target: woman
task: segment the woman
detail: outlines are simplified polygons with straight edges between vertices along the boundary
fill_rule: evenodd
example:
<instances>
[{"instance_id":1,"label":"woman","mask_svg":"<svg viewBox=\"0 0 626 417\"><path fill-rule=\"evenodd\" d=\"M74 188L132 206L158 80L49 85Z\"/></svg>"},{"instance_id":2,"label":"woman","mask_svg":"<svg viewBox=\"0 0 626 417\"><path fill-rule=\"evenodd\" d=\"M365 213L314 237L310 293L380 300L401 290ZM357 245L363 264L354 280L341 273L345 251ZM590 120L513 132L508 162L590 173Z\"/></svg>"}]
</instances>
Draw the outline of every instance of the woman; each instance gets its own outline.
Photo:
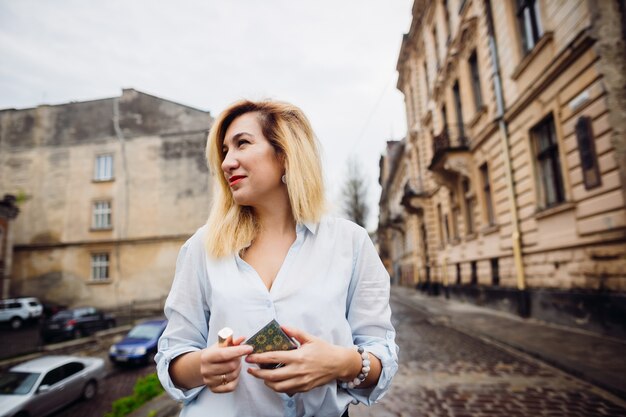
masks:
<instances>
[{"instance_id":1,"label":"woman","mask_svg":"<svg viewBox=\"0 0 626 417\"><path fill-rule=\"evenodd\" d=\"M241 101L232 105L217 118L208 137L207 156L215 184L213 202L208 222L183 245L177 261L175 278L165 306L168 325L160 341L156 359L159 378L171 396L185 404L181 416L324 416L333 417L346 416L350 402L374 403L386 393L397 368L397 349L389 304L389 278L366 231L350 221L323 216L324 194L320 159L316 140L308 121L300 109L290 104L271 101ZM296 350L252 354L252 347L241 343L273 319L284 326L283 330L301 344ZM238 335L228 347L217 346L217 332L228 325ZM261 364L284 364L278 369L262 369Z\"/></svg>"}]
</instances>

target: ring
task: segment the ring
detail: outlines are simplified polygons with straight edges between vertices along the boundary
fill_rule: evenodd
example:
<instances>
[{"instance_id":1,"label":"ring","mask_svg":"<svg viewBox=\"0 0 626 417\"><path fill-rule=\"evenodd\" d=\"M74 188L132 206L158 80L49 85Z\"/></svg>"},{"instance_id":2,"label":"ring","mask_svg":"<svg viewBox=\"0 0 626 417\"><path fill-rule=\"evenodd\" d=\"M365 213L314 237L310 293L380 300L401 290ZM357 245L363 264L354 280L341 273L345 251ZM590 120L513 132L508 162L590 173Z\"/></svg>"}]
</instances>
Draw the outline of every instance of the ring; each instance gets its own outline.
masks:
<instances>
[{"instance_id":1,"label":"ring","mask_svg":"<svg viewBox=\"0 0 626 417\"><path fill-rule=\"evenodd\" d=\"M221 385L227 385L228 383L227 379L225 374L222 374L221 377Z\"/></svg>"}]
</instances>

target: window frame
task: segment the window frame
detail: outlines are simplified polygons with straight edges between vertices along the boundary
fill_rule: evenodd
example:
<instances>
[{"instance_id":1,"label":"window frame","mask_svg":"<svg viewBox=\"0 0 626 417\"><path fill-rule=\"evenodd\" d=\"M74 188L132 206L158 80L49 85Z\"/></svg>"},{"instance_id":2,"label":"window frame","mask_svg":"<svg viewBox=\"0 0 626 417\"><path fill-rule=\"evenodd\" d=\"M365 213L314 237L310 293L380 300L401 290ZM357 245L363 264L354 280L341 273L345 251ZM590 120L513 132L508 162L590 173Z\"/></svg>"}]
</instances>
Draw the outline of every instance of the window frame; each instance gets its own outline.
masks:
<instances>
[{"instance_id":1,"label":"window frame","mask_svg":"<svg viewBox=\"0 0 626 417\"><path fill-rule=\"evenodd\" d=\"M540 209L545 209L557 206L567 201L566 194L564 176L561 163L560 146L556 131L554 116L550 114L530 129L530 134L534 151L534 163L536 168L539 197L537 200Z\"/></svg>"},{"instance_id":2,"label":"window frame","mask_svg":"<svg viewBox=\"0 0 626 417\"><path fill-rule=\"evenodd\" d=\"M474 50L468 59L468 65L470 69L470 76L474 98L475 111L478 112L484 105L482 94L481 82L480 75L480 69L478 65L478 59L477 52L478 51Z\"/></svg>"},{"instance_id":3,"label":"window frame","mask_svg":"<svg viewBox=\"0 0 626 417\"><path fill-rule=\"evenodd\" d=\"M111 200L97 200L93 201L92 208L92 223L91 228L94 230L108 230L112 229L112 204Z\"/></svg>"},{"instance_id":4,"label":"window frame","mask_svg":"<svg viewBox=\"0 0 626 417\"><path fill-rule=\"evenodd\" d=\"M485 206L485 218L488 225L492 226L496 224L495 209L493 203L493 196L491 190L490 178L489 171L488 163L486 162L479 167L480 174L481 176L482 188Z\"/></svg>"},{"instance_id":5,"label":"window frame","mask_svg":"<svg viewBox=\"0 0 626 417\"><path fill-rule=\"evenodd\" d=\"M469 178L465 178L461 181L461 185L463 194L463 198L465 209L465 234L466 236L474 234L476 225L473 211L475 204L475 196L472 192L471 183Z\"/></svg>"},{"instance_id":6,"label":"window frame","mask_svg":"<svg viewBox=\"0 0 626 417\"><path fill-rule=\"evenodd\" d=\"M524 55L529 54L536 46L544 33L540 15L539 2L538 0L515 0L515 15L521 43L522 51Z\"/></svg>"},{"instance_id":7,"label":"window frame","mask_svg":"<svg viewBox=\"0 0 626 417\"><path fill-rule=\"evenodd\" d=\"M110 280L110 254L107 252L97 252L91 253L91 262L90 266L91 272L91 281L98 282L105 282Z\"/></svg>"},{"instance_id":8,"label":"window frame","mask_svg":"<svg viewBox=\"0 0 626 417\"><path fill-rule=\"evenodd\" d=\"M93 180L96 182L103 182L110 181L114 180L114 157L113 153L102 153L95 156L94 171ZM107 159L109 163L101 163L101 161L107 161Z\"/></svg>"}]
</instances>

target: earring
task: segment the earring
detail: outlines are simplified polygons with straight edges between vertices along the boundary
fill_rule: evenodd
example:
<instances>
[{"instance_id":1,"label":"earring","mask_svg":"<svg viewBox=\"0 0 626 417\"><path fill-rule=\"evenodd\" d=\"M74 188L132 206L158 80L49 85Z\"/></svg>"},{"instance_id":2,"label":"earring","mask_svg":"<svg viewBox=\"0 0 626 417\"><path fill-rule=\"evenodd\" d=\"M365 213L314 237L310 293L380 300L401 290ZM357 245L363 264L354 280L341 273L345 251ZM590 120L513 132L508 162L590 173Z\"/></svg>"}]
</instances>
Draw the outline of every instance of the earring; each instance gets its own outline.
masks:
<instances>
[{"instance_id":1,"label":"earring","mask_svg":"<svg viewBox=\"0 0 626 417\"><path fill-rule=\"evenodd\" d=\"M281 178L282 183L284 184L288 183L286 181L286 175L282 175Z\"/></svg>"}]
</instances>

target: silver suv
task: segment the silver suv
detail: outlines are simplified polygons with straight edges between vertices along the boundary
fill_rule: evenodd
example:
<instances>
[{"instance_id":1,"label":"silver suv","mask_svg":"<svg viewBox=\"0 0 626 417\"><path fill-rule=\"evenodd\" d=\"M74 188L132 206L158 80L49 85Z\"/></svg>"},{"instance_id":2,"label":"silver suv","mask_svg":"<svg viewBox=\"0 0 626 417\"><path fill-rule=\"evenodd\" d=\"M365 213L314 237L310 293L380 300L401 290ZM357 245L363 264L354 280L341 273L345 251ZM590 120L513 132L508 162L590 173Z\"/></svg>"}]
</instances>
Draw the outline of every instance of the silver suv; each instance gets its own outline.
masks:
<instances>
[{"instance_id":1,"label":"silver suv","mask_svg":"<svg viewBox=\"0 0 626 417\"><path fill-rule=\"evenodd\" d=\"M13 329L18 329L28 320L37 319L42 315L43 307L39 300L33 297L25 297L21 298L17 298L0 300L0 323L8 322L10 327Z\"/></svg>"}]
</instances>

